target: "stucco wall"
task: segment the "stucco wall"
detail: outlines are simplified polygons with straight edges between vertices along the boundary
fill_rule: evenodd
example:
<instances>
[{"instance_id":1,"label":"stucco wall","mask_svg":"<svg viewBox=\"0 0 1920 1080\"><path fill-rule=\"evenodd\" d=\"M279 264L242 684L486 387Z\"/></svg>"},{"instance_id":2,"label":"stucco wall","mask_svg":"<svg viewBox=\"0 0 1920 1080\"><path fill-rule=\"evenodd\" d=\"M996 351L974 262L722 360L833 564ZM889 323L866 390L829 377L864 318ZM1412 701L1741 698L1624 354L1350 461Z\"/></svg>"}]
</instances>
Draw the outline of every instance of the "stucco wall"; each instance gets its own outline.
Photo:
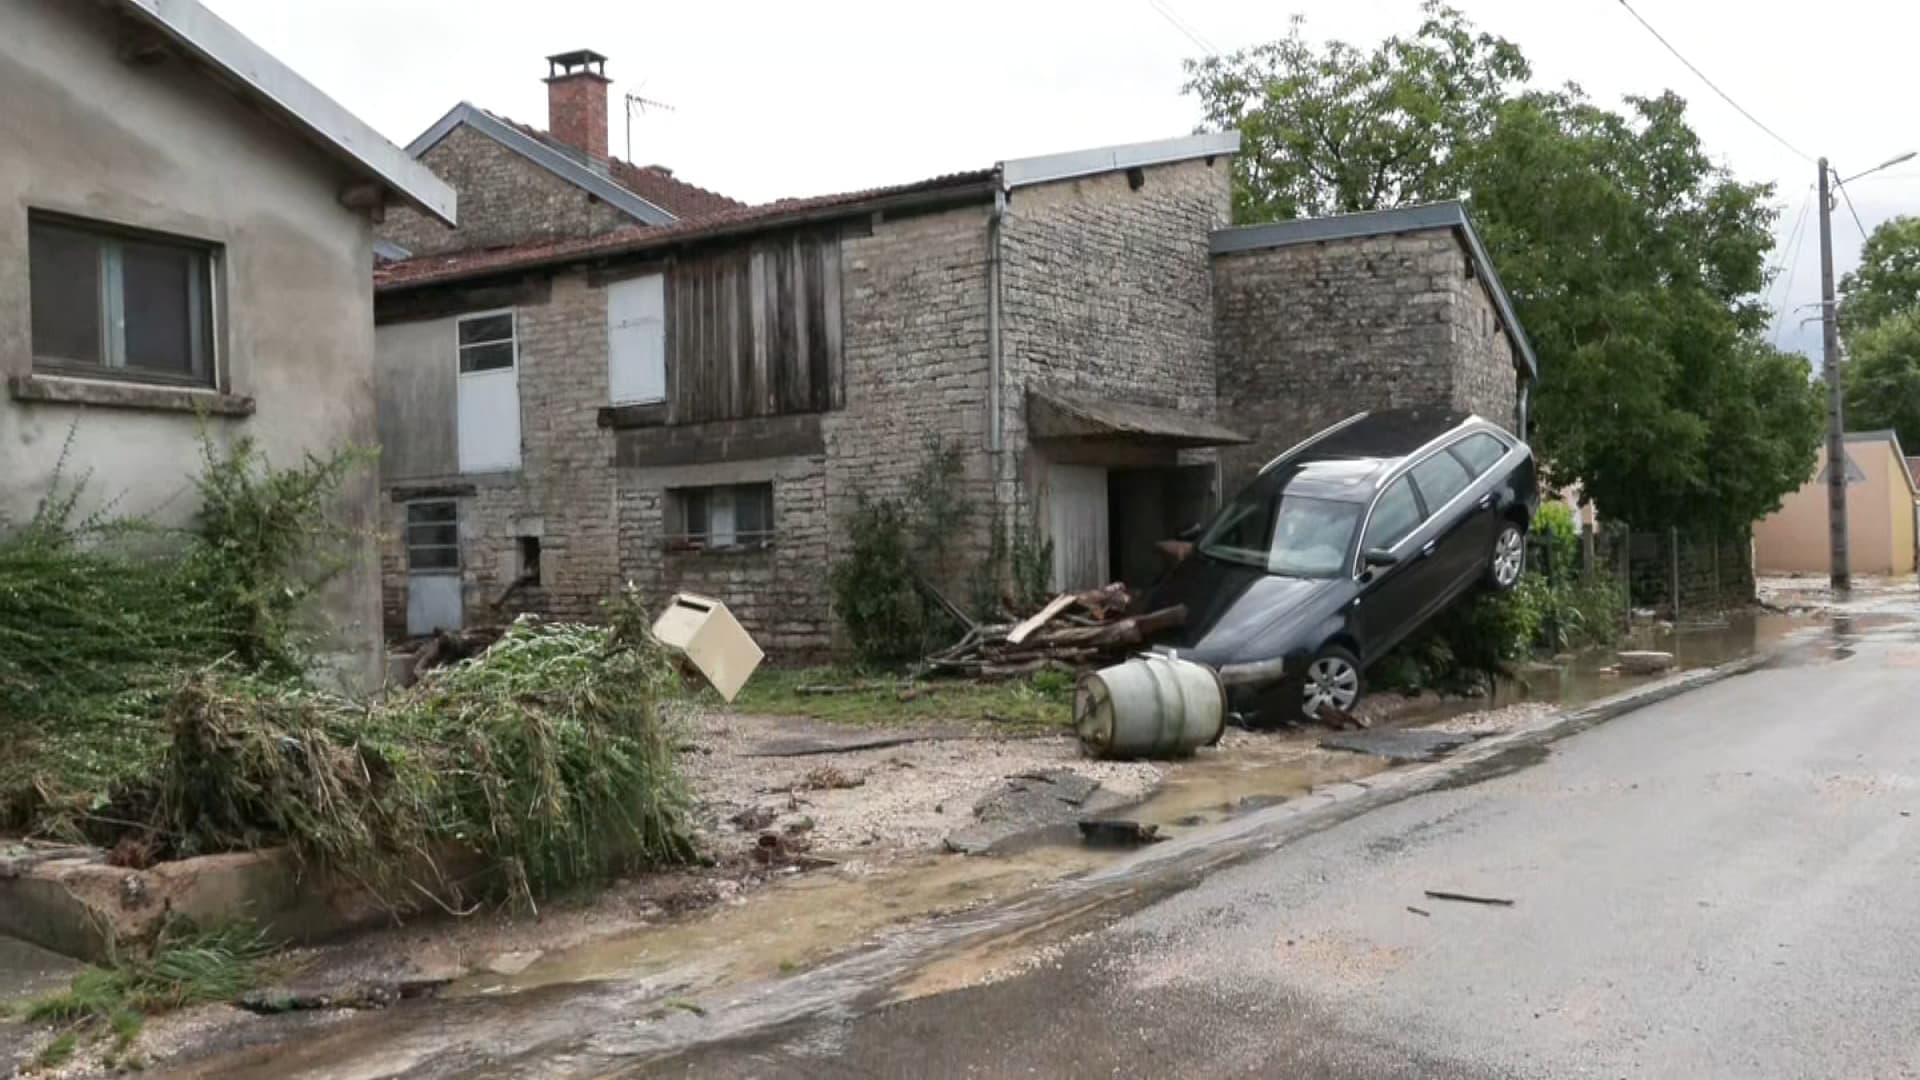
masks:
<instances>
[{"instance_id":1,"label":"stucco wall","mask_svg":"<svg viewBox=\"0 0 1920 1080\"><path fill-rule=\"evenodd\" d=\"M296 464L304 453L374 442L370 226L336 201L344 176L332 163L181 59L140 67L118 60L119 25L103 6L36 0L8 4L0 47L0 288L0 375L26 375L32 368L27 239L29 209L45 210L190 237L223 246L219 275L226 317L217 340L220 367L231 393L254 397L258 410L247 419L212 419L208 429L218 440L249 433L273 462ZM198 422L192 413L94 408L24 402L7 396L0 404L0 515L17 518L33 513L72 433L67 480L90 471L82 513L116 499L115 512L180 523L192 510L191 481L199 466ZM342 627L338 660L357 681L377 677L379 666L374 550L368 539L323 600L327 614ZM376 480L370 468L351 480L340 511L347 524L369 532Z\"/></svg>"},{"instance_id":2,"label":"stucco wall","mask_svg":"<svg viewBox=\"0 0 1920 1080\"><path fill-rule=\"evenodd\" d=\"M417 255L509 244L528 240L595 235L634 222L627 215L488 137L461 124L428 151L420 160L458 193L460 227L453 229L406 207L390 210L377 233Z\"/></svg>"},{"instance_id":3,"label":"stucco wall","mask_svg":"<svg viewBox=\"0 0 1920 1080\"><path fill-rule=\"evenodd\" d=\"M1467 275L1467 254L1451 230L1439 229L1395 235L1290 245L1215 256L1214 264L1220 422L1255 439L1250 446L1222 454L1226 488L1230 491L1272 456L1327 425L1365 409L1427 405L1467 409L1511 425L1516 386L1512 348L1504 335L1490 333L1484 315L1484 290Z\"/></svg>"},{"instance_id":4,"label":"stucco wall","mask_svg":"<svg viewBox=\"0 0 1920 1080\"><path fill-rule=\"evenodd\" d=\"M1850 572L1862 574L1907 573L1913 569L1911 496L1894 470L1899 467L1889 444L1883 441L1848 442L1847 453L1864 478L1848 484L1848 539ZM1754 529L1755 567L1759 573L1826 573L1830 568L1828 524L1828 489L1824 474L1827 451L1821 446L1812 476L1801 488L1787 496L1779 510L1758 522Z\"/></svg>"}]
</instances>

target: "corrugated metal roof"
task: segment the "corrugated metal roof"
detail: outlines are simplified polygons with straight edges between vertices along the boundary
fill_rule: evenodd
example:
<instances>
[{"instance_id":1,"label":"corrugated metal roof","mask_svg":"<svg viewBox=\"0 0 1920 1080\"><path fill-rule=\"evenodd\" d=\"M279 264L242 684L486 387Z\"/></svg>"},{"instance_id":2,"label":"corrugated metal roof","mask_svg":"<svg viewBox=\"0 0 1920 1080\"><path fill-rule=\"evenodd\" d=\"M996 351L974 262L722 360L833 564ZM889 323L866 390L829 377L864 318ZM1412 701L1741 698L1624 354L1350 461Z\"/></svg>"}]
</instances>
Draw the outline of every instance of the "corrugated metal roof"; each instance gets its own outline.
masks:
<instances>
[{"instance_id":1,"label":"corrugated metal roof","mask_svg":"<svg viewBox=\"0 0 1920 1080\"><path fill-rule=\"evenodd\" d=\"M404 151L195 0L116 0L119 9L155 29L192 56L210 66L253 99L339 159L386 186L410 204L451 226L457 223L457 199L455 191Z\"/></svg>"}]
</instances>

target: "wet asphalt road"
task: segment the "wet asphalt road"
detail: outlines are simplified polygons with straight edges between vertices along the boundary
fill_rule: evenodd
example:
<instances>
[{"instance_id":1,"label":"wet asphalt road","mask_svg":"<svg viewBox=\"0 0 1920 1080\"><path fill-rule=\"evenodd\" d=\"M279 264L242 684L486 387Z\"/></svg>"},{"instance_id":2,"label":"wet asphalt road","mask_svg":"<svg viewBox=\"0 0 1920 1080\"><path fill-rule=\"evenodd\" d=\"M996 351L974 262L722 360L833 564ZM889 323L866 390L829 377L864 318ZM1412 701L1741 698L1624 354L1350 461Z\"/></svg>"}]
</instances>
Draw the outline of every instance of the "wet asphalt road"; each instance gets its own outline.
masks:
<instances>
[{"instance_id":1,"label":"wet asphalt road","mask_svg":"<svg viewBox=\"0 0 1920 1080\"><path fill-rule=\"evenodd\" d=\"M1753 673L1690 693L1554 744L1537 763L1379 809L1208 878L1113 925L1044 953L1036 966L1010 979L845 1017L822 1019L662 1062L626 1065L632 1076L776 1076L1783 1077L1920 1077L1920 629L1909 623L1824 640ZM1425 898L1427 888L1513 898L1510 908Z\"/></svg>"}]
</instances>

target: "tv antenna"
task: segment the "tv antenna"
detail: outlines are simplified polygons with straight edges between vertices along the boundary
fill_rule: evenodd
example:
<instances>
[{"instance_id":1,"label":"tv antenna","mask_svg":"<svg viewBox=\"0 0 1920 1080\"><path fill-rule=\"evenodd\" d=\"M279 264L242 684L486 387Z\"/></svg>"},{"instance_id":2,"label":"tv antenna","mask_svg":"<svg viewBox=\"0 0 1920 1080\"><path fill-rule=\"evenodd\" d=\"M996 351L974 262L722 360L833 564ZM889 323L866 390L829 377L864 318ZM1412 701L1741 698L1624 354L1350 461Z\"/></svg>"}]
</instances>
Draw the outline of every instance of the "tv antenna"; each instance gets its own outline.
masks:
<instances>
[{"instance_id":1,"label":"tv antenna","mask_svg":"<svg viewBox=\"0 0 1920 1080\"><path fill-rule=\"evenodd\" d=\"M632 147L632 128L635 111L645 114L650 110L673 112L676 108L669 103L645 97L636 91L625 93L625 125L626 141L625 154L628 162L633 162Z\"/></svg>"}]
</instances>

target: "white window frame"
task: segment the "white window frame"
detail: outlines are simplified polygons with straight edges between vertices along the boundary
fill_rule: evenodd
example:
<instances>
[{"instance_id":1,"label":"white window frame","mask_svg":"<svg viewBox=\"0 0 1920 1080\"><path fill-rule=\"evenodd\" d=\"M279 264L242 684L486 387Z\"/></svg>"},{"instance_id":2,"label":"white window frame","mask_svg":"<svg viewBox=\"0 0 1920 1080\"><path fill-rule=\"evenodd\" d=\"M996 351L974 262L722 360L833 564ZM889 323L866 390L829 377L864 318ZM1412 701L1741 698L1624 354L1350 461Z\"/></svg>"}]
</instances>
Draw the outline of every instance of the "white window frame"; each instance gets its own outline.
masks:
<instances>
[{"instance_id":1,"label":"white window frame","mask_svg":"<svg viewBox=\"0 0 1920 1080\"><path fill-rule=\"evenodd\" d=\"M518 346L518 326L517 309L511 307L463 314L455 318L455 368L457 376L486 376L505 370L517 373L519 365ZM466 349L503 343L511 345L512 361L506 369L492 368L470 372L462 369L461 364ZM510 334L507 338L469 344L463 344L460 339L461 327L470 322L502 316L509 317Z\"/></svg>"},{"instance_id":2,"label":"white window frame","mask_svg":"<svg viewBox=\"0 0 1920 1080\"><path fill-rule=\"evenodd\" d=\"M50 212L29 211L29 245L34 224L89 236L100 245L98 328L101 354L98 363L33 353L32 363L36 369L60 376L208 388L219 387L223 363L221 293L219 284L225 250L221 244L193 237L149 231L105 221ZM124 276L124 244L129 241L190 250L202 260L201 272L189 278L189 332L196 348L205 348L196 370L186 376L127 364ZM29 255L28 290L34 289ZM33 327L27 327L30 351Z\"/></svg>"}]
</instances>

